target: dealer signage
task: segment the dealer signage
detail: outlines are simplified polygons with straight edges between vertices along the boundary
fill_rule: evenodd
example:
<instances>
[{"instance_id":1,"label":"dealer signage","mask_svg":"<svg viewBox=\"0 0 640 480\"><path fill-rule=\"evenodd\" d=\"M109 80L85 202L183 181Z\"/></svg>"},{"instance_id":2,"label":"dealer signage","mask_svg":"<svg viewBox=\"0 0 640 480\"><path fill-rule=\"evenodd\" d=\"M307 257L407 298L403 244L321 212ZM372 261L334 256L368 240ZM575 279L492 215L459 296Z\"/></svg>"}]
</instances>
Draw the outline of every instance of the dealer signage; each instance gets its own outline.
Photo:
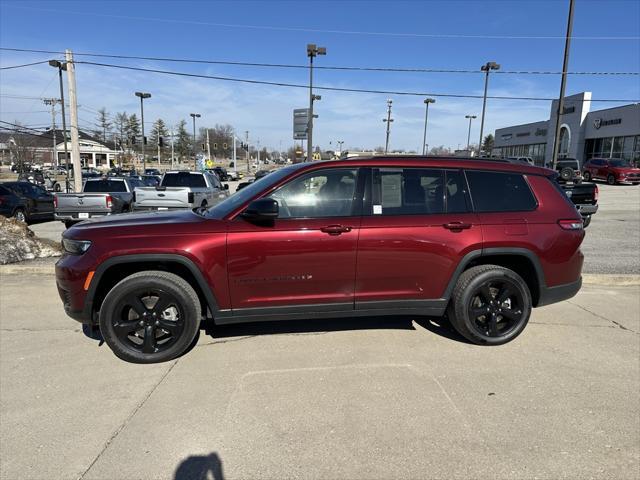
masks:
<instances>
[{"instance_id":1,"label":"dealer signage","mask_svg":"<svg viewBox=\"0 0 640 480\"><path fill-rule=\"evenodd\" d=\"M617 125L622 123L622 119L621 118L605 120L601 118L596 118L598 119L594 119L593 124L594 128L597 129L601 128L602 126Z\"/></svg>"}]
</instances>

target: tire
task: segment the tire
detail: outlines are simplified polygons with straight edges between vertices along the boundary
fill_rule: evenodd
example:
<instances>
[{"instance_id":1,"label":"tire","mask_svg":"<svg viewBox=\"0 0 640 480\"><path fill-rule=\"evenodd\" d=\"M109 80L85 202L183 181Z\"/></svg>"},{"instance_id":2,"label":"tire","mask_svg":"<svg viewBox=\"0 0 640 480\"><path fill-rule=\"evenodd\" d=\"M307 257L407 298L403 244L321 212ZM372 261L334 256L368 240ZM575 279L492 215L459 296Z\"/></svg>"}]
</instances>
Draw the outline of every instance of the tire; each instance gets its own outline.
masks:
<instances>
[{"instance_id":1,"label":"tire","mask_svg":"<svg viewBox=\"0 0 640 480\"><path fill-rule=\"evenodd\" d=\"M560 178L565 181L570 181L574 176L574 170L569 167L565 167L560 170Z\"/></svg>"},{"instance_id":2,"label":"tire","mask_svg":"<svg viewBox=\"0 0 640 480\"><path fill-rule=\"evenodd\" d=\"M590 224L591 220L591 215L587 215L589 216L583 217L583 228L587 228Z\"/></svg>"},{"instance_id":3,"label":"tire","mask_svg":"<svg viewBox=\"0 0 640 480\"><path fill-rule=\"evenodd\" d=\"M528 286L520 276L512 270L494 265L479 265L463 272L456 283L448 310L449 319L453 327L464 337L471 342L480 345L502 345L514 339L526 328L531 312L532 306L531 295ZM508 295L501 301L501 295ZM504 313L509 312L509 317Z\"/></svg>"},{"instance_id":4,"label":"tire","mask_svg":"<svg viewBox=\"0 0 640 480\"><path fill-rule=\"evenodd\" d=\"M78 222L70 221L64 221L65 228L68 229L69 229Z\"/></svg>"},{"instance_id":5,"label":"tire","mask_svg":"<svg viewBox=\"0 0 640 480\"><path fill-rule=\"evenodd\" d=\"M615 176L611 174L610 173L607 177L607 183L610 185L615 185L616 183Z\"/></svg>"},{"instance_id":6,"label":"tire","mask_svg":"<svg viewBox=\"0 0 640 480\"><path fill-rule=\"evenodd\" d=\"M55 183L53 188L54 192L59 192L61 191L61 187L59 183Z\"/></svg>"},{"instance_id":7,"label":"tire","mask_svg":"<svg viewBox=\"0 0 640 480\"><path fill-rule=\"evenodd\" d=\"M14 211L13 216L16 220L22 223L28 223L28 218L23 208L19 208Z\"/></svg>"},{"instance_id":8,"label":"tire","mask_svg":"<svg viewBox=\"0 0 640 480\"><path fill-rule=\"evenodd\" d=\"M133 363L158 363L171 360L179 356L188 349L198 332L201 319L200 300L190 284L176 274L160 271L143 271L127 277L114 286L106 296L100 309L99 322L100 330L105 341L118 358Z\"/></svg>"},{"instance_id":9,"label":"tire","mask_svg":"<svg viewBox=\"0 0 640 480\"><path fill-rule=\"evenodd\" d=\"M583 177L584 181L588 182L591 181L591 174L587 171L586 170L583 174Z\"/></svg>"}]
</instances>

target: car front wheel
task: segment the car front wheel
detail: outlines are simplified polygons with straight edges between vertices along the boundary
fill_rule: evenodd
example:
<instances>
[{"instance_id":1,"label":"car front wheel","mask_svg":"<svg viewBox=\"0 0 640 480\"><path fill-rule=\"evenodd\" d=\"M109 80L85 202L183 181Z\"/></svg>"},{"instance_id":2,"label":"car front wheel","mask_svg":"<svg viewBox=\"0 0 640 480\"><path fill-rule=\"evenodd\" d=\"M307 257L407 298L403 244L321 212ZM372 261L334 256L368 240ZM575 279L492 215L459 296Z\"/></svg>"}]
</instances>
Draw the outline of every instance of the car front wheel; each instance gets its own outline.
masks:
<instances>
[{"instance_id":1,"label":"car front wheel","mask_svg":"<svg viewBox=\"0 0 640 480\"><path fill-rule=\"evenodd\" d=\"M615 176L611 174L609 174L607 178L607 183L610 185L615 185L616 183Z\"/></svg>"},{"instance_id":2,"label":"car front wheel","mask_svg":"<svg viewBox=\"0 0 640 480\"><path fill-rule=\"evenodd\" d=\"M526 327L531 313L532 305L531 295L528 286L517 273L509 269L494 265L480 265L463 272L456 284L448 311L448 315L452 325L460 334L473 343L481 345L498 345L506 343L517 337Z\"/></svg>"},{"instance_id":3,"label":"car front wheel","mask_svg":"<svg viewBox=\"0 0 640 480\"><path fill-rule=\"evenodd\" d=\"M100 330L106 342L116 356L126 361L134 363L157 363L174 359L186 351L197 335L201 318L200 302L196 293L189 283L182 278L172 273L160 271L143 271L127 277L114 286L104 299L99 316Z\"/></svg>"}]
</instances>

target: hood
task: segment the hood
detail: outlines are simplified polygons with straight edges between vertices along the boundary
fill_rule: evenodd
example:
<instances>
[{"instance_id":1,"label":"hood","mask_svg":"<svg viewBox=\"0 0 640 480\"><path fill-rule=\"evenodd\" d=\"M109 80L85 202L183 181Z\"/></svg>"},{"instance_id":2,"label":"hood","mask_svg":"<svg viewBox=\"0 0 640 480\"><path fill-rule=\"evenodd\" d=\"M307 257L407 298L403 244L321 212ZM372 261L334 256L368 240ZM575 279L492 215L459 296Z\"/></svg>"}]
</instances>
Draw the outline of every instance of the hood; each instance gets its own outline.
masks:
<instances>
[{"instance_id":1,"label":"hood","mask_svg":"<svg viewBox=\"0 0 640 480\"><path fill-rule=\"evenodd\" d=\"M129 227L149 225L158 225L192 223L200 221L203 217L194 213L190 210L179 210L177 211L156 211L132 214L128 213L97 217L83 221L75 225L74 228L84 229L91 228L118 227Z\"/></svg>"}]
</instances>

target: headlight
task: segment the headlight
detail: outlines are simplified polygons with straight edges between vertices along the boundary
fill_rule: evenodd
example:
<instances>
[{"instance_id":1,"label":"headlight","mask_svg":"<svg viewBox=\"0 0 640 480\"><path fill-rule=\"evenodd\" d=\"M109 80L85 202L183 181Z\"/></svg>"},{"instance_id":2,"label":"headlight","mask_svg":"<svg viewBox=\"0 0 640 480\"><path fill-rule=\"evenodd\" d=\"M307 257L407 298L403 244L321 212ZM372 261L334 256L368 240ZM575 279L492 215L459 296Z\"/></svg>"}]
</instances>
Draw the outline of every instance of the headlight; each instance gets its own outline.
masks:
<instances>
[{"instance_id":1,"label":"headlight","mask_svg":"<svg viewBox=\"0 0 640 480\"><path fill-rule=\"evenodd\" d=\"M62 243L64 250L68 253L76 255L80 255L84 253L88 250L91 245L91 241L85 240L75 240L63 238Z\"/></svg>"}]
</instances>

